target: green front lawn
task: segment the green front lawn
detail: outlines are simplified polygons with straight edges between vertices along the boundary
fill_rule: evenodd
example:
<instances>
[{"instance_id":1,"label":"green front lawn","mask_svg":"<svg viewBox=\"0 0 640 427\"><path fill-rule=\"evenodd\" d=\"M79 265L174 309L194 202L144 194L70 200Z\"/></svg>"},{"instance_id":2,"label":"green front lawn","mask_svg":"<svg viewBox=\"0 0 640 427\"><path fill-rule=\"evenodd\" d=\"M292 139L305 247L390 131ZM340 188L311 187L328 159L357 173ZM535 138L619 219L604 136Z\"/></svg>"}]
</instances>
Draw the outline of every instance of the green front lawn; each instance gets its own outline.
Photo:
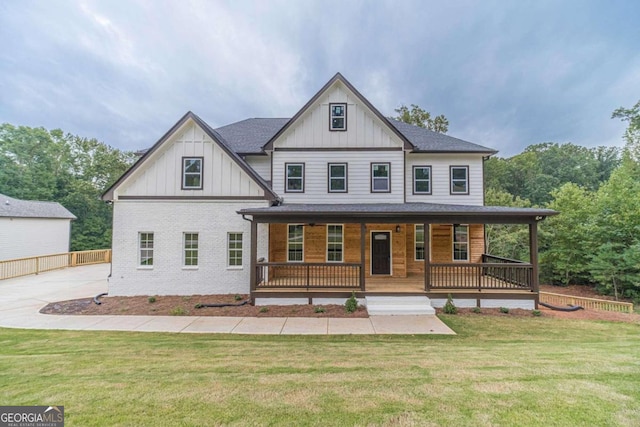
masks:
<instances>
[{"instance_id":1,"label":"green front lawn","mask_svg":"<svg viewBox=\"0 0 640 427\"><path fill-rule=\"evenodd\" d=\"M640 326L631 324L535 318L469 316L441 316L460 335L454 336L360 336L278 337L102 332L38 331L0 329L0 405L64 405L67 426L118 425L126 426L227 425L314 425L575 426L640 425Z\"/></svg>"}]
</instances>

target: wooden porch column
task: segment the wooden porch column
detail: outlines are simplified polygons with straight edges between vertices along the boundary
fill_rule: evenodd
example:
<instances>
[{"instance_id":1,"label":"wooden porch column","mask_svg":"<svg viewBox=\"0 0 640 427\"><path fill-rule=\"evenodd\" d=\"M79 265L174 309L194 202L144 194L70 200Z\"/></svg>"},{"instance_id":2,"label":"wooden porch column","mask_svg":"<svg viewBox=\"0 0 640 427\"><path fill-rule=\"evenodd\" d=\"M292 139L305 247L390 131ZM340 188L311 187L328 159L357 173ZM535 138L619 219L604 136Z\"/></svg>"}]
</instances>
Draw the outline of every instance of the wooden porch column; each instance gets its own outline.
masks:
<instances>
[{"instance_id":1,"label":"wooden porch column","mask_svg":"<svg viewBox=\"0 0 640 427\"><path fill-rule=\"evenodd\" d=\"M538 245L537 226L537 222L529 223L529 232L530 254L530 262L532 265L532 291L537 294L539 291L539 278L538 255ZM535 302L536 310L538 307L538 297L537 296Z\"/></svg>"},{"instance_id":2,"label":"wooden porch column","mask_svg":"<svg viewBox=\"0 0 640 427\"><path fill-rule=\"evenodd\" d=\"M257 284L256 281L257 265L256 267L257 257L257 223L254 218L251 222L251 234L250 238L251 242L250 255L250 291L253 293L256 289Z\"/></svg>"},{"instance_id":3,"label":"wooden porch column","mask_svg":"<svg viewBox=\"0 0 640 427\"><path fill-rule=\"evenodd\" d=\"M424 244L424 285L425 291L430 291L430 281L431 277L430 272L431 274L430 267L430 244L431 246L430 237L430 225L426 223L423 224Z\"/></svg>"},{"instance_id":4,"label":"wooden porch column","mask_svg":"<svg viewBox=\"0 0 640 427\"><path fill-rule=\"evenodd\" d=\"M365 223L361 223L360 230L360 235L361 233L360 240L361 251L360 258L360 285L361 291L365 291L365 243L366 227Z\"/></svg>"}]
</instances>

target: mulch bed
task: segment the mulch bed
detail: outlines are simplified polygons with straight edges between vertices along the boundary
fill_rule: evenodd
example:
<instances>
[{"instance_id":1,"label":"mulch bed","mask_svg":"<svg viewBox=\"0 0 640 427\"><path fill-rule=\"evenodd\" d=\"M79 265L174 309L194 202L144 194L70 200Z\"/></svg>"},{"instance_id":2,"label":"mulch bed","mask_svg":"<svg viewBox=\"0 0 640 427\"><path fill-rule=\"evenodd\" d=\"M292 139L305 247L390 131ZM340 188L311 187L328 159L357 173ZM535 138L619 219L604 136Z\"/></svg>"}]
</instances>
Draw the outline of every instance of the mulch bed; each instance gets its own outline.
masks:
<instances>
[{"instance_id":1,"label":"mulch bed","mask_svg":"<svg viewBox=\"0 0 640 427\"><path fill-rule=\"evenodd\" d=\"M348 313L343 305L284 305L254 306L249 304L229 307L213 307L195 308L197 304L237 304L247 299L249 295L239 295L240 301L236 300L236 295L228 295L156 296L154 302L150 302L150 297L143 296L127 297L104 297L100 299L101 305L94 304L91 298L57 302L48 304L40 312L44 314L89 315L156 315L217 316L252 317L297 317L368 318L366 307L360 305L354 313Z\"/></svg>"}]
</instances>

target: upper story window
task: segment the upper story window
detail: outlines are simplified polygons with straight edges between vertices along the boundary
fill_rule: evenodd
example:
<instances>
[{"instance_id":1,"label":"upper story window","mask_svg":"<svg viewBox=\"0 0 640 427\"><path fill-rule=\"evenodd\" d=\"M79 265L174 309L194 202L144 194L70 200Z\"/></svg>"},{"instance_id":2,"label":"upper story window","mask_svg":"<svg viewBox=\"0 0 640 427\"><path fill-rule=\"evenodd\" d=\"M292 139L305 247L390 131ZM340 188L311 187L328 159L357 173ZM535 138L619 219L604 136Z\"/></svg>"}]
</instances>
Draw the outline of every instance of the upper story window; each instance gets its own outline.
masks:
<instances>
[{"instance_id":1,"label":"upper story window","mask_svg":"<svg viewBox=\"0 0 640 427\"><path fill-rule=\"evenodd\" d=\"M450 166L450 194L456 194L469 195L469 166Z\"/></svg>"},{"instance_id":2,"label":"upper story window","mask_svg":"<svg viewBox=\"0 0 640 427\"><path fill-rule=\"evenodd\" d=\"M371 192L390 192L390 163L371 163Z\"/></svg>"},{"instance_id":3,"label":"upper story window","mask_svg":"<svg viewBox=\"0 0 640 427\"><path fill-rule=\"evenodd\" d=\"M328 192L347 192L347 163L328 163Z\"/></svg>"},{"instance_id":4,"label":"upper story window","mask_svg":"<svg viewBox=\"0 0 640 427\"><path fill-rule=\"evenodd\" d=\"M453 261L469 261L469 252L468 225L453 224Z\"/></svg>"},{"instance_id":5,"label":"upper story window","mask_svg":"<svg viewBox=\"0 0 640 427\"><path fill-rule=\"evenodd\" d=\"M303 225L299 224L288 224L287 249L287 262L302 262L304 259L303 252L304 254L304 232Z\"/></svg>"},{"instance_id":6,"label":"upper story window","mask_svg":"<svg viewBox=\"0 0 640 427\"><path fill-rule=\"evenodd\" d=\"M304 163L285 163L286 174L285 181L286 182L285 187L285 192L304 192Z\"/></svg>"},{"instance_id":7,"label":"upper story window","mask_svg":"<svg viewBox=\"0 0 640 427\"><path fill-rule=\"evenodd\" d=\"M347 103L329 103L330 117L330 131L347 131L346 119Z\"/></svg>"},{"instance_id":8,"label":"upper story window","mask_svg":"<svg viewBox=\"0 0 640 427\"><path fill-rule=\"evenodd\" d=\"M413 166L413 194L431 194L431 166Z\"/></svg>"},{"instance_id":9,"label":"upper story window","mask_svg":"<svg viewBox=\"0 0 640 427\"><path fill-rule=\"evenodd\" d=\"M143 267L153 267L154 249L154 232L139 232L139 265Z\"/></svg>"},{"instance_id":10,"label":"upper story window","mask_svg":"<svg viewBox=\"0 0 640 427\"><path fill-rule=\"evenodd\" d=\"M189 190L197 190L202 189L202 171L203 157L183 157L183 161L182 174L183 172L182 181L182 189Z\"/></svg>"}]
</instances>

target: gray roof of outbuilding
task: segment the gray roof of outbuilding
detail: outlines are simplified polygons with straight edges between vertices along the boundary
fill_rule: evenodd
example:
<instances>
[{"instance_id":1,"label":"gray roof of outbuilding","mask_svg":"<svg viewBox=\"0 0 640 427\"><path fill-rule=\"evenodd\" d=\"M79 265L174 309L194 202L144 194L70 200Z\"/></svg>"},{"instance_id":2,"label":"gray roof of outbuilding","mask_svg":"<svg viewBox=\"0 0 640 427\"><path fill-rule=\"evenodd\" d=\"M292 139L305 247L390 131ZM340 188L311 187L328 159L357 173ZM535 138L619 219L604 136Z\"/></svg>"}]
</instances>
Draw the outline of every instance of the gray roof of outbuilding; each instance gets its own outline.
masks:
<instances>
[{"instance_id":1,"label":"gray roof of outbuilding","mask_svg":"<svg viewBox=\"0 0 640 427\"><path fill-rule=\"evenodd\" d=\"M0 217L27 218L44 218L67 219L76 219L76 216L74 215L60 204L56 202L32 201L21 200L13 198L0 194Z\"/></svg>"},{"instance_id":2,"label":"gray roof of outbuilding","mask_svg":"<svg viewBox=\"0 0 640 427\"><path fill-rule=\"evenodd\" d=\"M263 154L262 147L284 126L288 123L289 119L283 118L250 118L215 129L235 152L239 154ZM388 119L393 126L413 144L416 152L440 152L444 153L449 152L474 153L495 154L496 150L423 128L392 119Z\"/></svg>"}]
</instances>

